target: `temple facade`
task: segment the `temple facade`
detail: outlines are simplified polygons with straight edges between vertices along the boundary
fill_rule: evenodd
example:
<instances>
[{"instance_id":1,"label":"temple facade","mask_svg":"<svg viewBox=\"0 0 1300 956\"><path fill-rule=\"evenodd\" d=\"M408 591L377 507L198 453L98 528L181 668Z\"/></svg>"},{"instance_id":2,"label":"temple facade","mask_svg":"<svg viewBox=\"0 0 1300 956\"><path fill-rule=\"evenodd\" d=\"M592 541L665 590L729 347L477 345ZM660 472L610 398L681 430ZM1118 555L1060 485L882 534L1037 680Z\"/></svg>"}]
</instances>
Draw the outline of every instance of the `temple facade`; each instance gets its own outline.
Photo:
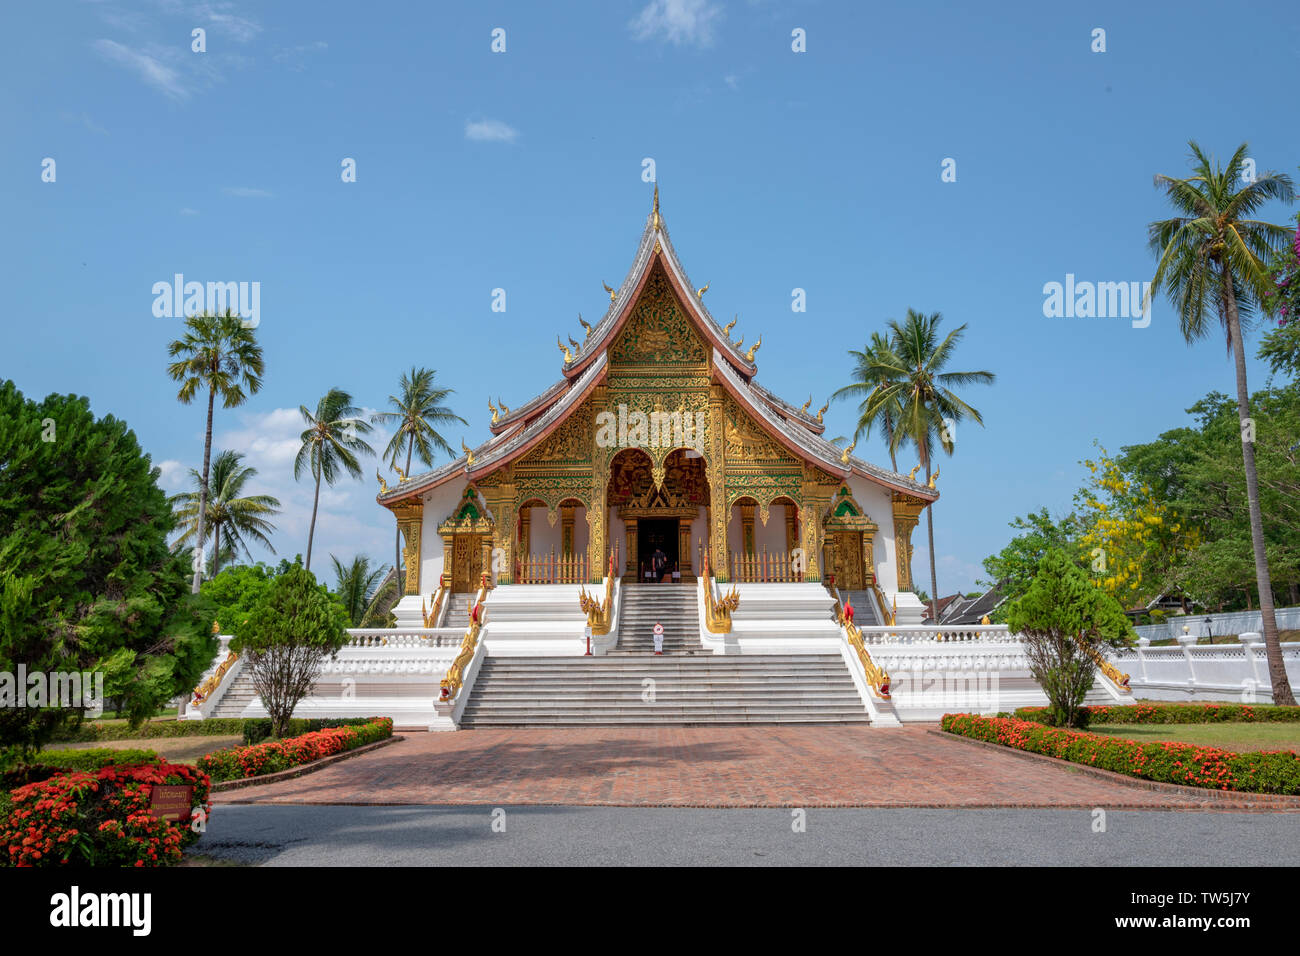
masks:
<instances>
[{"instance_id":1,"label":"temple facade","mask_svg":"<svg viewBox=\"0 0 1300 956\"><path fill-rule=\"evenodd\" d=\"M922 510L939 496L933 487L867 462L825 439L822 408L785 401L758 383L759 335L746 347L743 331L733 340L734 319L724 326L716 321L677 257L659 206L657 189L632 265L598 323L581 322L582 340L557 338L561 378L539 395L513 405L489 402L492 436L447 465L382 486L376 501L393 512L404 539L405 594L394 612L402 626L425 625L436 593L471 593L485 585L600 583L609 568L640 581L661 567L691 582L707 560L716 582L833 582L840 590L872 592L883 609L912 605L911 538Z\"/></svg>"}]
</instances>

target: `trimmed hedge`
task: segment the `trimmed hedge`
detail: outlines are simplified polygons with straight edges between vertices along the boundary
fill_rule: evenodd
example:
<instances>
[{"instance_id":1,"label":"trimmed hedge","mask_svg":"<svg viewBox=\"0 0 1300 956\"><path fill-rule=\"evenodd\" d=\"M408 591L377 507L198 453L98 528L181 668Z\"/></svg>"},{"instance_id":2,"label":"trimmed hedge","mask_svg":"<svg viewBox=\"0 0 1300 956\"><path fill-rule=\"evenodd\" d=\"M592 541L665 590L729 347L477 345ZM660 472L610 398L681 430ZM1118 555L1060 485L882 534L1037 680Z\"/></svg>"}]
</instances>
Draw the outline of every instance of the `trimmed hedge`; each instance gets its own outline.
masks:
<instances>
[{"instance_id":1,"label":"trimmed hedge","mask_svg":"<svg viewBox=\"0 0 1300 956\"><path fill-rule=\"evenodd\" d=\"M156 819L149 811L154 785L193 785L195 807L201 807L205 820L210 812L208 777L189 766L152 762L133 766L109 765L94 772L72 771L12 791L6 818L0 822L0 845L7 863L18 866L77 865L102 866L158 866L180 862L184 848L199 837L189 824Z\"/></svg>"},{"instance_id":2,"label":"trimmed hedge","mask_svg":"<svg viewBox=\"0 0 1300 956\"><path fill-rule=\"evenodd\" d=\"M1300 794L1300 756L1292 751L1236 753L1218 748L1172 742L1141 743L1112 736L1049 727L1033 721L962 714L945 714L940 725L945 732L1149 780L1212 789L1255 793Z\"/></svg>"},{"instance_id":3,"label":"trimmed hedge","mask_svg":"<svg viewBox=\"0 0 1300 956\"><path fill-rule=\"evenodd\" d=\"M157 753L151 750L96 748L98 749L41 751L32 755L24 762L6 769L0 776L0 789L9 790L48 779L59 773L68 771L81 772L96 771L106 766L156 764L162 762Z\"/></svg>"},{"instance_id":4,"label":"trimmed hedge","mask_svg":"<svg viewBox=\"0 0 1300 956\"><path fill-rule=\"evenodd\" d=\"M1210 723L1221 722L1300 722L1300 706L1248 705L1227 703L1199 704L1163 703L1085 707L1085 724L1114 724L1118 723L1157 724ZM1014 713L1015 718L1042 723L1048 709L1044 707L1018 708Z\"/></svg>"},{"instance_id":5,"label":"trimmed hedge","mask_svg":"<svg viewBox=\"0 0 1300 956\"><path fill-rule=\"evenodd\" d=\"M67 728L53 738L57 742L91 742L139 739L200 736L241 735L247 721L241 718L213 718L204 720L153 720L133 729L125 722L108 723L88 720L75 728Z\"/></svg>"},{"instance_id":6,"label":"trimmed hedge","mask_svg":"<svg viewBox=\"0 0 1300 956\"><path fill-rule=\"evenodd\" d=\"M342 727L360 727L378 719L373 717L353 717L349 718L291 718L288 725L288 732L285 739L321 730ZM243 720L244 725L242 731L245 745L253 745L271 738L273 725L270 718L248 718Z\"/></svg>"},{"instance_id":7,"label":"trimmed hedge","mask_svg":"<svg viewBox=\"0 0 1300 956\"><path fill-rule=\"evenodd\" d=\"M393 722L390 717L370 718L361 726L351 725L327 728L293 737L218 751L201 757L197 763L198 769L208 774L216 782L270 774L391 737Z\"/></svg>"},{"instance_id":8,"label":"trimmed hedge","mask_svg":"<svg viewBox=\"0 0 1300 956\"><path fill-rule=\"evenodd\" d=\"M248 745L271 737L271 722L269 718L210 718L203 720L180 720L150 721L133 730L125 723L85 722L78 728L65 730L54 738L58 742L96 742L121 740L205 736L240 735ZM316 719L294 718L290 723L290 732L295 735L330 727L361 725L373 718L350 718Z\"/></svg>"}]
</instances>

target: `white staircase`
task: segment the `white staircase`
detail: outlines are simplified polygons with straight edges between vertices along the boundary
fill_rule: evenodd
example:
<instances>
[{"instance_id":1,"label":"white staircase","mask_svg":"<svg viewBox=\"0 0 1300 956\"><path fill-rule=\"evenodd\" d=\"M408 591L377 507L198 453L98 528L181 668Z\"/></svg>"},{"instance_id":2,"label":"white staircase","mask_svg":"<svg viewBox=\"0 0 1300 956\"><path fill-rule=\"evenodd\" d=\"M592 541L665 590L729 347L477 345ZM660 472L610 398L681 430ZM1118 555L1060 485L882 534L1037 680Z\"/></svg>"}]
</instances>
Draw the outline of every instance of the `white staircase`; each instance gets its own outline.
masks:
<instances>
[{"instance_id":1,"label":"white staircase","mask_svg":"<svg viewBox=\"0 0 1300 956\"><path fill-rule=\"evenodd\" d=\"M608 653L613 656L654 654L653 630L655 623L661 623L664 629L663 652L664 656L698 655L707 653L699 641L698 596L696 588L688 584L625 584L622 591L622 604L618 626L618 645Z\"/></svg>"}]
</instances>

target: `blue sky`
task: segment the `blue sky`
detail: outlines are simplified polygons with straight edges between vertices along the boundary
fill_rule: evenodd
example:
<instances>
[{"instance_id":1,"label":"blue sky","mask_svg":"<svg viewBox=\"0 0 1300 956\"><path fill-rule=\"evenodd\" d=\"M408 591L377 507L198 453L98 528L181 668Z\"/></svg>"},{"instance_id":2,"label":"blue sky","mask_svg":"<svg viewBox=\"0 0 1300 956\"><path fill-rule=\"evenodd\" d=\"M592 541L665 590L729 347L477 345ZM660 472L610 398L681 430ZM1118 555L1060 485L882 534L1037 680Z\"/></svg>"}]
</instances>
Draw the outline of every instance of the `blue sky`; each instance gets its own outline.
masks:
<instances>
[{"instance_id":1,"label":"blue sky","mask_svg":"<svg viewBox=\"0 0 1300 956\"><path fill-rule=\"evenodd\" d=\"M1232 391L1232 372L1219 339L1185 346L1166 300L1157 299L1147 329L1123 319L1044 318L1045 282L1150 280L1146 223L1167 214L1151 176L1184 172L1189 137L1223 158L1245 140L1260 168L1297 173L1300 145L1290 106L1300 29L1290 4L1262 2L1226 15L1222 4L865 4L660 0L590 3L51 2L5 7L0 64L0 272L8 301L0 372L31 396L73 391L129 422L175 492L201 460L203 407L179 405L163 366L180 321L154 317L152 285L180 273L193 280L260 282L266 388L242 409L218 412L216 444L246 451L262 489L286 504L275 546L285 556L304 550L312 489L291 479L301 405L340 385L365 407L380 407L412 363L437 369L476 444L486 436L488 395L516 406L560 377L556 333L581 337L577 313L594 322L629 265L651 201L641 162L653 158L675 247L717 317L741 316L734 334L763 337L758 380L800 405L811 391L815 409L849 375L848 350L911 306L969 326L957 366L996 371L998 384L968 392L987 427L960 426L956 456L943 462L935 529L941 593L973 588L982 557L1006 543L1009 519L1039 507L1067 510L1094 437L1115 450L1186 422L1183 410L1211 389ZM392 519L374 503L373 466L366 479L323 492L316 554L392 556ZM852 432L852 409L839 403L828 413L828 435ZM927 578L924 528L917 531L916 577ZM856 451L887 465L885 448L874 439ZM807 290L807 313L790 311L792 288ZM356 159L357 182L340 181L343 158ZM493 288L506 289L507 312L491 311ZM206 53L191 52L193 28L206 30ZM806 30L806 53L791 51L793 29ZM956 160L956 182L941 182L943 159ZM44 158L56 160L56 182L41 182ZM506 52L491 52L493 29L505 29ZM1092 52L1094 28L1105 29L1106 52ZM1252 386L1265 384L1263 367L1251 361ZM1218 69L1220 48L1240 74Z\"/></svg>"}]
</instances>

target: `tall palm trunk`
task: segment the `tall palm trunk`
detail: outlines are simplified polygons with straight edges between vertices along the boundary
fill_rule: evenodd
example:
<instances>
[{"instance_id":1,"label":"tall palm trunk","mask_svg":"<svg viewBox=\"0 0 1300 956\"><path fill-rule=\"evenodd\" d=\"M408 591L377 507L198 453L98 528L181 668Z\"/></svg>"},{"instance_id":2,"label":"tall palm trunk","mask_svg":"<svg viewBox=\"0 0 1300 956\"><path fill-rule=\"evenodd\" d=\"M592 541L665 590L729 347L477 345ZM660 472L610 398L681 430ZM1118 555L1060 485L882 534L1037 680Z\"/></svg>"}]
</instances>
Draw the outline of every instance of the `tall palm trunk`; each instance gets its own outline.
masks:
<instances>
[{"instance_id":1,"label":"tall palm trunk","mask_svg":"<svg viewBox=\"0 0 1300 956\"><path fill-rule=\"evenodd\" d=\"M1241 437L1257 586L1260 602L1266 654L1269 670L1274 705L1294 705L1296 701L1288 680L1281 652L1270 577L1266 556L1253 441L1247 440L1245 422L1250 416L1245 355L1235 294L1230 276L1225 280L1223 297L1235 364L1239 418L1242 424Z\"/></svg>"},{"instance_id":2,"label":"tall palm trunk","mask_svg":"<svg viewBox=\"0 0 1300 956\"><path fill-rule=\"evenodd\" d=\"M214 579L219 574L220 566L220 550L221 546L220 541L221 531L221 527L219 524L214 527L214 540L215 544L213 574Z\"/></svg>"},{"instance_id":3,"label":"tall palm trunk","mask_svg":"<svg viewBox=\"0 0 1300 956\"><path fill-rule=\"evenodd\" d=\"M316 471L315 493L314 496L312 516L309 531L309 537L307 549L305 569L309 571L310 567L314 534L314 529L317 518L321 473L319 467Z\"/></svg>"},{"instance_id":4,"label":"tall palm trunk","mask_svg":"<svg viewBox=\"0 0 1300 956\"><path fill-rule=\"evenodd\" d=\"M933 503L926 508L929 560L931 579L931 618L934 624L938 625L937 606L937 579L932 516ZM931 467L927 455L926 470L927 485L931 475Z\"/></svg>"},{"instance_id":5,"label":"tall palm trunk","mask_svg":"<svg viewBox=\"0 0 1300 956\"><path fill-rule=\"evenodd\" d=\"M210 385L209 398L206 425L202 480L200 488L200 503L198 519L196 553L200 557L195 566L192 582L192 594L199 594L203 569L202 553L204 544L205 526L209 479L215 393L215 386Z\"/></svg>"}]
</instances>

